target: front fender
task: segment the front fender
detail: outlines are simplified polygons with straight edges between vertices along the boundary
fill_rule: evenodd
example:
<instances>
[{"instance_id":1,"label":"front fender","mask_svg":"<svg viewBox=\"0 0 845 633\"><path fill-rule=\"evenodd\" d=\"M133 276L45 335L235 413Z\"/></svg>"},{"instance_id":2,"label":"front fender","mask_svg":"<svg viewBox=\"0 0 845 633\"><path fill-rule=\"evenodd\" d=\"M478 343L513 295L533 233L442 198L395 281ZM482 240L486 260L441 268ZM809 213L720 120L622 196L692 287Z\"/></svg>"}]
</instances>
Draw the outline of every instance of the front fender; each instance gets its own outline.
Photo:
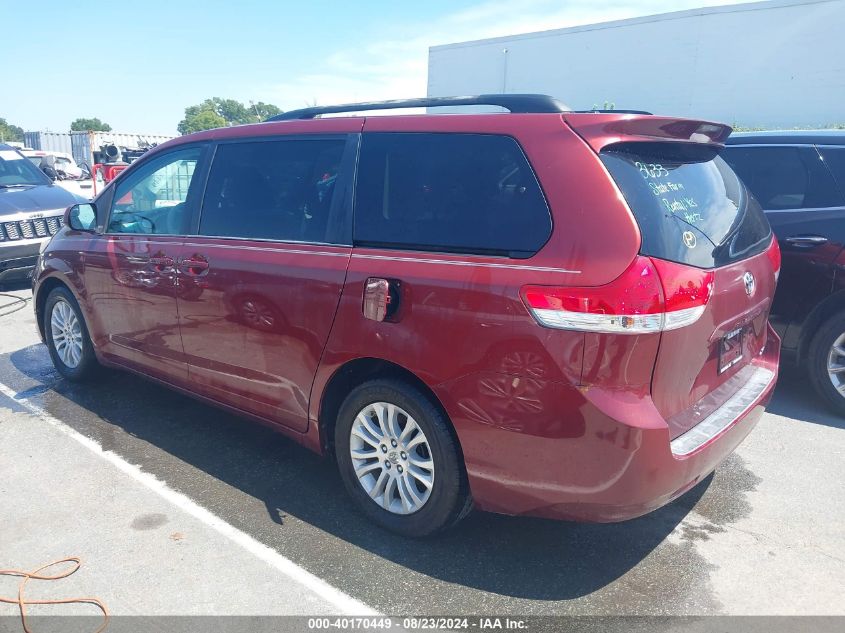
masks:
<instances>
[{"instance_id":1,"label":"front fender","mask_svg":"<svg viewBox=\"0 0 845 633\"><path fill-rule=\"evenodd\" d=\"M39 258L33 277L33 307L36 319L37 329L42 342L46 342L43 324L43 310L46 299L52 289L60 285L67 287L76 300L83 314L86 324L90 324L92 317L85 290L77 273L66 261L56 256L43 256Z\"/></svg>"}]
</instances>

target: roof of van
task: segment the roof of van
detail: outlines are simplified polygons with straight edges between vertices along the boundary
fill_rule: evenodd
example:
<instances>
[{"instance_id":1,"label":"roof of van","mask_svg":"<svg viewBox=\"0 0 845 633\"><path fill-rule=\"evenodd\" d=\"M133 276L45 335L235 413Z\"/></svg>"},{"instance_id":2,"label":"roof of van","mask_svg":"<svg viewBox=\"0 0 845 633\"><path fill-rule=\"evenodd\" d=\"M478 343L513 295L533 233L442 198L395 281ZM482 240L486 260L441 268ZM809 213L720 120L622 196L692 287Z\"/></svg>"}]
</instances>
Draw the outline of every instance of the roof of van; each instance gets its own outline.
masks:
<instances>
[{"instance_id":1,"label":"roof of van","mask_svg":"<svg viewBox=\"0 0 845 633\"><path fill-rule=\"evenodd\" d=\"M749 144L810 144L833 145L845 145L845 130L827 129L829 130L777 130L746 132L733 133L726 141L726 145Z\"/></svg>"}]
</instances>

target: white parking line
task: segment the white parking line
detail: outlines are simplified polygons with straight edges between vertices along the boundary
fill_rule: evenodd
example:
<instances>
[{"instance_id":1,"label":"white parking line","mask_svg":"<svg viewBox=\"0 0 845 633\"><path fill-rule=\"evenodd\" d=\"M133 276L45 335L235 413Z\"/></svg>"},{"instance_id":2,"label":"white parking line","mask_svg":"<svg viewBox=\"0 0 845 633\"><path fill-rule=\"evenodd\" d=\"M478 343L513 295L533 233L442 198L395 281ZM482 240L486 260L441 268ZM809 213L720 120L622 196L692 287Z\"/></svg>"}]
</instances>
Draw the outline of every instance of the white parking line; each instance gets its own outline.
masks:
<instances>
[{"instance_id":1,"label":"white parking line","mask_svg":"<svg viewBox=\"0 0 845 633\"><path fill-rule=\"evenodd\" d=\"M51 415L42 408L1 382L0 392L22 406L38 418L54 427L170 503L202 522L269 565L310 590L315 594L347 615L380 615L377 611L337 589L274 550L233 526L181 493L174 490L153 475L126 461L114 452L106 450L96 441L83 435Z\"/></svg>"}]
</instances>

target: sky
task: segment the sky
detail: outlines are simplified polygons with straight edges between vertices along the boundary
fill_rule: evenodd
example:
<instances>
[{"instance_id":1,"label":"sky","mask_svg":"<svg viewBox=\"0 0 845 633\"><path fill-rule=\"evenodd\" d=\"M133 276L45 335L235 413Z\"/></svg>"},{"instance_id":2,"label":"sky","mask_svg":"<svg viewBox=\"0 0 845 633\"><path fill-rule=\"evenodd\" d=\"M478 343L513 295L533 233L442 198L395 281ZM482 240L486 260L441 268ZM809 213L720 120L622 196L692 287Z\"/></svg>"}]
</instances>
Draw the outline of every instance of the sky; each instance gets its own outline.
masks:
<instances>
[{"instance_id":1,"label":"sky","mask_svg":"<svg viewBox=\"0 0 845 633\"><path fill-rule=\"evenodd\" d=\"M186 107L214 96L273 103L285 110L312 105L426 96L428 46L621 19L706 6L736 4L729 0L614 0L608 3L597 0L426 0L422 2L367 0L356 2L241 0L119 0L92 2L85 0L0 0L0 117L27 130L68 131L70 122L77 117L98 117L120 132L173 135Z\"/></svg>"}]
</instances>

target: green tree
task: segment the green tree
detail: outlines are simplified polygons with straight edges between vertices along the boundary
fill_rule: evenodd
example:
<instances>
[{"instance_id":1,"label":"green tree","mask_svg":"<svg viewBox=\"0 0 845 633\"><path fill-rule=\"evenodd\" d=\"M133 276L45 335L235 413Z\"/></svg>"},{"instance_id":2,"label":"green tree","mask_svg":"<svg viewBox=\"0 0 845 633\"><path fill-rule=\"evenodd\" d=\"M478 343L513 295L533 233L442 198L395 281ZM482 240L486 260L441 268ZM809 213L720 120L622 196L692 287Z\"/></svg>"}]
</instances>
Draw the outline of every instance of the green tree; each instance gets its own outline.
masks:
<instances>
[{"instance_id":1,"label":"green tree","mask_svg":"<svg viewBox=\"0 0 845 633\"><path fill-rule=\"evenodd\" d=\"M260 122L272 117L282 113L281 109L272 104L266 104L259 101L259 102L251 104L250 108Z\"/></svg>"},{"instance_id":2,"label":"green tree","mask_svg":"<svg viewBox=\"0 0 845 633\"><path fill-rule=\"evenodd\" d=\"M101 121L99 118L93 117L95 118L78 118L71 122L70 127L70 131L101 131L108 132L112 130L110 125Z\"/></svg>"},{"instance_id":3,"label":"green tree","mask_svg":"<svg viewBox=\"0 0 845 633\"><path fill-rule=\"evenodd\" d=\"M4 118L0 118L0 142L10 141L17 142L22 142L24 137L23 134L23 129L17 126L8 123Z\"/></svg>"},{"instance_id":4,"label":"green tree","mask_svg":"<svg viewBox=\"0 0 845 633\"><path fill-rule=\"evenodd\" d=\"M245 124L255 122L255 117L246 106L242 103L232 99L223 99L215 97L209 101L213 104L215 111L227 121L231 125Z\"/></svg>"},{"instance_id":5,"label":"green tree","mask_svg":"<svg viewBox=\"0 0 845 633\"><path fill-rule=\"evenodd\" d=\"M212 110L201 110L196 107L186 108L185 118L177 126L179 133L183 135L205 130L227 126L227 120Z\"/></svg>"},{"instance_id":6,"label":"green tree","mask_svg":"<svg viewBox=\"0 0 845 633\"><path fill-rule=\"evenodd\" d=\"M252 103L248 106L236 100L213 97L202 102L202 103L185 108L185 116L176 127L181 134L186 134L202 130L232 125L236 125L260 122L281 112L277 106L262 102Z\"/></svg>"}]
</instances>

